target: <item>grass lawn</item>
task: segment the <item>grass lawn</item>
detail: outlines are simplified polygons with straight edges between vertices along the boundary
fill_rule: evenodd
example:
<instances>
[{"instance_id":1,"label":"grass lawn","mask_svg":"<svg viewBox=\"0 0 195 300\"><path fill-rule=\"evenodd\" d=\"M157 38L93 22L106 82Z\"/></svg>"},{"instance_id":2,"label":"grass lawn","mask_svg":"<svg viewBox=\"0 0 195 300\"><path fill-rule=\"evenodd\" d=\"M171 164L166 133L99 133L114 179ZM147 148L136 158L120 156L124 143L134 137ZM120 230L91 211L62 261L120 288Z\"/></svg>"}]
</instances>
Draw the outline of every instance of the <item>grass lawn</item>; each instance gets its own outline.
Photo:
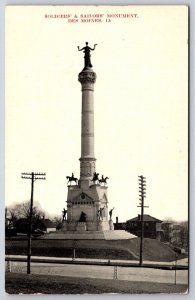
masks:
<instances>
[{"instance_id":1,"label":"grass lawn","mask_svg":"<svg viewBox=\"0 0 195 300\"><path fill-rule=\"evenodd\" d=\"M47 275L39 275L31 274L31 275L15 273L6 273L5 282L5 291L10 294L32 294L36 293L49 294L86 294L84 293L92 294L115 293L139 294L144 293L187 293L187 285L179 285L159 283L145 282L133 282L120 280L102 279L98 279L76 278Z\"/></svg>"}]
</instances>

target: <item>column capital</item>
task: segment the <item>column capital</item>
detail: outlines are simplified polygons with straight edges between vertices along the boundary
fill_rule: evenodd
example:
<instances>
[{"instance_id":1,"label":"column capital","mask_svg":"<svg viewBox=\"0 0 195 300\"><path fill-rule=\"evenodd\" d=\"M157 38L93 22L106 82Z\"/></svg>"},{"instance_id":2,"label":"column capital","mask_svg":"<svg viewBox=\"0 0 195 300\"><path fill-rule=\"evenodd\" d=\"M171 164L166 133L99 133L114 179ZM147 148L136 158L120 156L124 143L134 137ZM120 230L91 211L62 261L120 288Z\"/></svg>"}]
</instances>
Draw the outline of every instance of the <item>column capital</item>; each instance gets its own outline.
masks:
<instances>
[{"instance_id":1,"label":"column capital","mask_svg":"<svg viewBox=\"0 0 195 300\"><path fill-rule=\"evenodd\" d=\"M91 69L86 69L80 72L78 76L78 80L81 84L90 83L94 84L96 81L96 77L97 79L96 73L90 68Z\"/></svg>"}]
</instances>

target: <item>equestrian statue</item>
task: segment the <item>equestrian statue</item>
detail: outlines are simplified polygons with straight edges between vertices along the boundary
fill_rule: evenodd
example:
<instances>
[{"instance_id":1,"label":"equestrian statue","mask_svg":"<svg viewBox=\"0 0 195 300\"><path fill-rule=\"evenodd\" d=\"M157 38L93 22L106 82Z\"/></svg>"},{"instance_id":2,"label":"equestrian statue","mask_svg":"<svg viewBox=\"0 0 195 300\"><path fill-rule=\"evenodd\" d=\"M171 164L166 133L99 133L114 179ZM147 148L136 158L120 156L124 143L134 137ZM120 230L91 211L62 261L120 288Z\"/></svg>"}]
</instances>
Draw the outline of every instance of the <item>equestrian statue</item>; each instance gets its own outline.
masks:
<instances>
[{"instance_id":1,"label":"equestrian statue","mask_svg":"<svg viewBox=\"0 0 195 300\"><path fill-rule=\"evenodd\" d=\"M78 178L76 178L74 177L74 173L72 173L72 176L66 176L67 180L68 178L67 186L68 186L69 182L71 187L71 182L74 181L77 185L78 183Z\"/></svg>"}]
</instances>

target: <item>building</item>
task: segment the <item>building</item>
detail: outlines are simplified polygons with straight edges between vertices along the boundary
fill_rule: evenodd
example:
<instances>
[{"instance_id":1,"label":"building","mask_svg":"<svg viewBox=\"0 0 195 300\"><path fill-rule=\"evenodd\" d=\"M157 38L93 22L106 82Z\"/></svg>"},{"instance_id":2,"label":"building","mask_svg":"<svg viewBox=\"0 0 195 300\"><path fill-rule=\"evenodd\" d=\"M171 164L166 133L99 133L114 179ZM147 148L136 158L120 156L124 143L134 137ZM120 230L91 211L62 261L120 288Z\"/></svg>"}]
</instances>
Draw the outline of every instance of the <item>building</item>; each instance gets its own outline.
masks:
<instances>
[{"instance_id":1,"label":"building","mask_svg":"<svg viewBox=\"0 0 195 300\"><path fill-rule=\"evenodd\" d=\"M161 239L163 235L163 231L161 227L161 225L162 221L151 216L146 214L143 216L144 226L144 237L149 238L161 240ZM139 215L136 217L131 219L126 222L126 230L135 235L139 237L141 236L141 230L142 226L141 221L141 215Z\"/></svg>"},{"instance_id":2,"label":"building","mask_svg":"<svg viewBox=\"0 0 195 300\"><path fill-rule=\"evenodd\" d=\"M55 232L56 230L56 225L49 219L47 219L43 218L40 222L39 229L47 233L51 232Z\"/></svg>"},{"instance_id":3,"label":"building","mask_svg":"<svg viewBox=\"0 0 195 300\"><path fill-rule=\"evenodd\" d=\"M39 219L38 229L39 229L47 233L56 231L56 225L49 219L45 219L45 217L43 217L40 221Z\"/></svg>"},{"instance_id":4,"label":"building","mask_svg":"<svg viewBox=\"0 0 195 300\"><path fill-rule=\"evenodd\" d=\"M114 223L114 230L126 230L126 222L119 222L119 220L117 216L116 219L116 223Z\"/></svg>"}]
</instances>

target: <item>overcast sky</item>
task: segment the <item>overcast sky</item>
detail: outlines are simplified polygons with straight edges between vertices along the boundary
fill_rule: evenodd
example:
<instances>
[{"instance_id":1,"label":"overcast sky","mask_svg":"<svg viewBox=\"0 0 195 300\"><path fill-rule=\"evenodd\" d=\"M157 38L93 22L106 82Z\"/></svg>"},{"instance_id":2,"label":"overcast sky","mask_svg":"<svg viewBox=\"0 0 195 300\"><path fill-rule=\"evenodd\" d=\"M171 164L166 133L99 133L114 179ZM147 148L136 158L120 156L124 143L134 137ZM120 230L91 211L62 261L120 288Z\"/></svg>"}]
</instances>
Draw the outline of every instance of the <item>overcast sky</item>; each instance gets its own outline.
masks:
<instances>
[{"instance_id":1,"label":"overcast sky","mask_svg":"<svg viewBox=\"0 0 195 300\"><path fill-rule=\"evenodd\" d=\"M87 40L90 46L99 44L92 53L93 68L97 75L94 94L95 108L95 141L96 171L109 177L108 184L108 192L109 208L114 206L113 217L118 216L120 222L136 216L139 212L138 175L145 175L147 183L147 196L144 203L150 206L144 212L160 219L171 218L178 220L186 220L188 213L188 187L187 183L188 165L187 156L188 146L187 142L188 128L188 31L188 15L186 6L171 6L87 7L61 7L49 6L21 7L7 7L6 26L6 204L28 200L30 196L30 180L21 179L21 172L46 172L47 181L36 181L34 198L50 214L61 214L62 209L66 206L67 190L66 176L70 176L72 172L79 178L81 147L81 87L78 81L78 73L83 69L83 54L76 49L78 44L81 48ZM88 14L103 14L102 22L88 23L79 21L69 23L67 18L44 18L45 14L53 15L58 13L75 15ZM111 18L111 22L106 22L106 13L113 14L137 14L135 18Z\"/></svg>"}]
</instances>

